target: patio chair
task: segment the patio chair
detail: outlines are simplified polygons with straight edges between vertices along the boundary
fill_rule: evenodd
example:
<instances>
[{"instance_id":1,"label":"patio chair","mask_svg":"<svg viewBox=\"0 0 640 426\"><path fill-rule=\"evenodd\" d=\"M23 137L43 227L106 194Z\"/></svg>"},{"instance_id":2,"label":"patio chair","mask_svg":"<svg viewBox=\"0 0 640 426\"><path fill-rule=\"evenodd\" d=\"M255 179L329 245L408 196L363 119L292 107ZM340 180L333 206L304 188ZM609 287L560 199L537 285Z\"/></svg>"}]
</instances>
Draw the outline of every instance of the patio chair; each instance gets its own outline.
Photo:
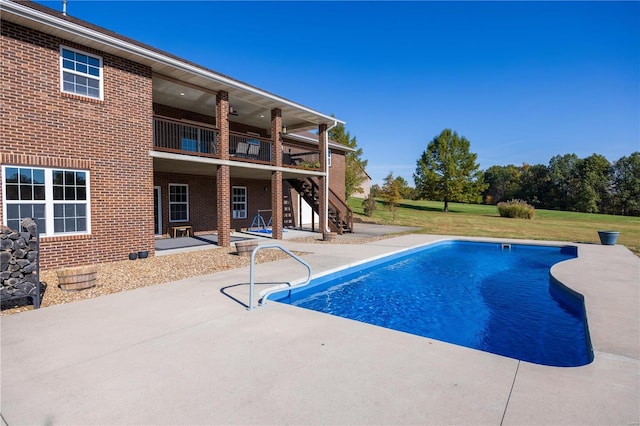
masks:
<instances>
[{"instance_id":1,"label":"patio chair","mask_svg":"<svg viewBox=\"0 0 640 426\"><path fill-rule=\"evenodd\" d=\"M260 142L256 140L249 140L248 142L249 146L248 147L247 158L258 159L260 148Z\"/></svg>"},{"instance_id":2,"label":"patio chair","mask_svg":"<svg viewBox=\"0 0 640 426\"><path fill-rule=\"evenodd\" d=\"M246 158L247 156L247 152L249 148L249 144L246 142L238 142L235 152L234 156L239 157Z\"/></svg>"}]
</instances>

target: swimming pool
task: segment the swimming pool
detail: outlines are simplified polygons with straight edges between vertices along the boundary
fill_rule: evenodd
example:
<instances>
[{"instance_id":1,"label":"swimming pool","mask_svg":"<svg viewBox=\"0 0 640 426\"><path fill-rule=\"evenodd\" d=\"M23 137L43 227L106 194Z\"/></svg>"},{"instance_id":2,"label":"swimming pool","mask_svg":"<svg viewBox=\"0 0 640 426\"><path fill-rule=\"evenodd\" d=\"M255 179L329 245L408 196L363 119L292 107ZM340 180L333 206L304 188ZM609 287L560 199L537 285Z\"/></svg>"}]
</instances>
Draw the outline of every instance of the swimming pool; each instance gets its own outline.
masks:
<instances>
[{"instance_id":1,"label":"swimming pool","mask_svg":"<svg viewBox=\"0 0 640 426\"><path fill-rule=\"evenodd\" d=\"M558 366L577 366L587 364L593 360L583 302L580 297L550 278L549 270L555 263L577 257L577 248L452 241L447 241L413 249L312 280L307 287L273 294L272 300L413 334L540 364Z\"/></svg>"}]
</instances>

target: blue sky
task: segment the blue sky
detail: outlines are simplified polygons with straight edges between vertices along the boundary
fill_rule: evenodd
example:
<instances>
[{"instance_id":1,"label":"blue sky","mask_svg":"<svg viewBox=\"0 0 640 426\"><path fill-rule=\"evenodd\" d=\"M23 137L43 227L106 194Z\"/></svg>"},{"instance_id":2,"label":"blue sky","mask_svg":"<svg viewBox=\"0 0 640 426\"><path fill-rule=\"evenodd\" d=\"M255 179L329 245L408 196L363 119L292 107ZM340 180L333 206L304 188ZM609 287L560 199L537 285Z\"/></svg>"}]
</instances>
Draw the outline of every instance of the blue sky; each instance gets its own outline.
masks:
<instances>
[{"instance_id":1,"label":"blue sky","mask_svg":"<svg viewBox=\"0 0 640 426\"><path fill-rule=\"evenodd\" d=\"M380 183L390 171L412 183L416 162L430 141L447 127L468 138L483 170L493 165L547 164L553 155L574 153L583 158L597 152L612 161L640 149L640 2L322 2L110 1L69 0L67 13L243 81L345 121L347 129L363 149L374 183ZM41 1L45 5L61 10L62 1Z\"/></svg>"}]
</instances>

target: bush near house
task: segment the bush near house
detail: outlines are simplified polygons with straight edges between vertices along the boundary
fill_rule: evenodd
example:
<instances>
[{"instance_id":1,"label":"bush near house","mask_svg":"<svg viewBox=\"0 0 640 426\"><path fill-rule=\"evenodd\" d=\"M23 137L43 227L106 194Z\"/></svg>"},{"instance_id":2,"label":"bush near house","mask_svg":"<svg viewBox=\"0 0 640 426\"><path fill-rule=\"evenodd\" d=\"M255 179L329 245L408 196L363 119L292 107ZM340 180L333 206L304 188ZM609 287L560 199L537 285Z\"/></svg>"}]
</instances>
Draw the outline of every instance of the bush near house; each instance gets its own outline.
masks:
<instances>
[{"instance_id":1,"label":"bush near house","mask_svg":"<svg viewBox=\"0 0 640 426\"><path fill-rule=\"evenodd\" d=\"M506 202L501 202L497 204L498 211L501 217L518 218L529 219L533 219L535 215L535 208L525 202L526 201L515 199L517 200L510 200Z\"/></svg>"},{"instance_id":2,"label":"bush near house","mask_svg":"<svg viewBox=\"0 0 640 426\"><path fill-rule=\"evenodd\" d=\"M367 217L369 217L373 216L374 212L375 212L377 207L375 197L374 199L373 193L370 193L369 196L362 201L362 205L364 213Z\"/></svg>"}]
</instances>

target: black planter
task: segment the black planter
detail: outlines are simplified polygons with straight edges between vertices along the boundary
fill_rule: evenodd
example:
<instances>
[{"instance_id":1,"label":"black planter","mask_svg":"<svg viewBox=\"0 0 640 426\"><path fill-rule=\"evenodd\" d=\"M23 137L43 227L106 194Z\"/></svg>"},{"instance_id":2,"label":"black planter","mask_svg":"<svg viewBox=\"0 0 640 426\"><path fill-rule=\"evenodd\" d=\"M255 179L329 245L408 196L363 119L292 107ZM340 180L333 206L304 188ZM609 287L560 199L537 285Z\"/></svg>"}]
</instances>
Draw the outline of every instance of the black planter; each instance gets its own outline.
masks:
<instances>
[{"instance_id":1,"label":"black planter","mask_svg":"<svg viewBox=\"0 0 640 426\"><path fill-rule=\"evenodd\" d=\"M144 259L148 258L149 251L139 251L137 254L138 259Z\"/></svg>"},{"instance_id":2,"label":"black planter","mask_svg":"<svg viewBox=\"0 0 640 426\"><path fill-rule=\"evenodd\" d=\"M129 253L129 260L136 260L138 257L138 253L132 252L134 253Z\"/></svg>"}]
</instances>

